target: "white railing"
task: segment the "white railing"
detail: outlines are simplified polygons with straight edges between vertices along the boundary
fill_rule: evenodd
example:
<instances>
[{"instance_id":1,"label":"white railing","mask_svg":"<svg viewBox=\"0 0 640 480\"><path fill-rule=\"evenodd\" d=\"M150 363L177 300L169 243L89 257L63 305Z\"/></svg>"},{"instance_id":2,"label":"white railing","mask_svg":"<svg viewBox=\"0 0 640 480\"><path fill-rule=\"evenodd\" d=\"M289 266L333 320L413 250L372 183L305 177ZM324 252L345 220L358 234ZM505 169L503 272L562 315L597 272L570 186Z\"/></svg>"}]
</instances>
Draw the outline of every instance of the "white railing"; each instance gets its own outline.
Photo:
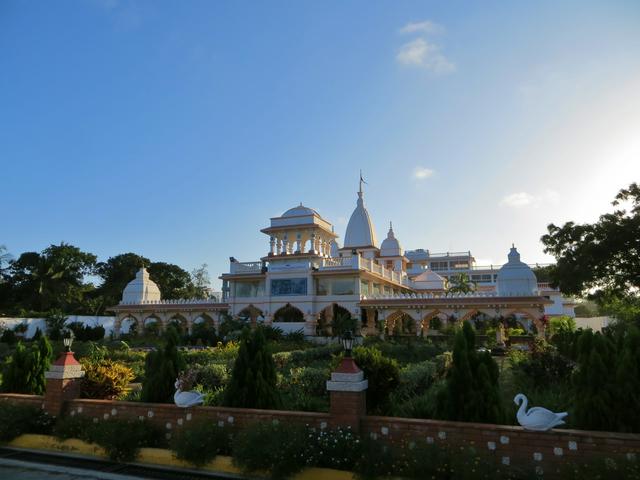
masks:
<instances>
[{"instance_id":1,"label":"white railing","mask_svg":"<svg viewBox=\"0 0 640 480\"><path fill-rule=\"evenodd\" d=\"M215 298L210 298L208 299L179 299L157 300L148 300L136 302L120 302L119 305L171 305L194 304L222 304L226 302L221 302Z\"/></svg>"},{"instance_id":2,"label":"white railing","mask_svg":"<svg viewBox=\"0 0 640 480\"><path fill-rule=\"evenodd\" d=\"M262 262L258 261L250 262L240 262L234 261L230 263L230 273L260 273L262 270Z\"/></svg>"},{"instance_id":3,"label":"white railing","mask_svg":"<svg viewBox=\"0 0 640 480\"><path fill-rule=\"evenodd\" d=\"M401 272L397 272L375 262L376 260L364 258L358 255L346 257L323 258L317 267L322 270L341 269L349 268L350 269L362 269L376 274L384 278L405 286L410 286L410 281L406 275Z\"/></svg>"},{"instance_id":4,"label":"white railing","mask_svg":"<svg viewBox=\"0 0 640 480\"><path fill-rule=\"evenodd\" d=\"M323 258L320 264L320 268L330 269L331 268L337 268L352 267L352 257L332 257L330 258Z\"/></svg>"}]
</instances>

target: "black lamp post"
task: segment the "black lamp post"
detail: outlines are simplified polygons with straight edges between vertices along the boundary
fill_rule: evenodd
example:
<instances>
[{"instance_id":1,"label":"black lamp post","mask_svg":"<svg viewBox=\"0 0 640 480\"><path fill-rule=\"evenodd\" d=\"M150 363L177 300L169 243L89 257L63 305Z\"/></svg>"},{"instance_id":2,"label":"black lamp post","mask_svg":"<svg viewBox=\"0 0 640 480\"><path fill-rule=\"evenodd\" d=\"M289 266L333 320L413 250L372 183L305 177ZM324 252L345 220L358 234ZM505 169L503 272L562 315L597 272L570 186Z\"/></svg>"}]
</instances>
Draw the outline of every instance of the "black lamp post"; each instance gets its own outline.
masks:
<instances>
[{"instance_id":1,"label":"black lamp post","mask_svg":"<svg viewBox=\"0 0 640 480\"><path fill-rule=\"evenodd\" d=\"M74 338L74 335L72 330L67 330L67 331L64 336L63 341L64 346L67 352L71 352L71 346L73 342Z\"/></svg>"},{"instance_id":2,"label":"black lamp post","mask_svg":"<svg viewBox=\"0 0 640 480\"><path fill-rule=\"evenodd\" d=\"M345 357L350 358L354 341L351 330L347 330L343 335L341 339L343 347L345 351Z\"/></svg>"}]
</instances>

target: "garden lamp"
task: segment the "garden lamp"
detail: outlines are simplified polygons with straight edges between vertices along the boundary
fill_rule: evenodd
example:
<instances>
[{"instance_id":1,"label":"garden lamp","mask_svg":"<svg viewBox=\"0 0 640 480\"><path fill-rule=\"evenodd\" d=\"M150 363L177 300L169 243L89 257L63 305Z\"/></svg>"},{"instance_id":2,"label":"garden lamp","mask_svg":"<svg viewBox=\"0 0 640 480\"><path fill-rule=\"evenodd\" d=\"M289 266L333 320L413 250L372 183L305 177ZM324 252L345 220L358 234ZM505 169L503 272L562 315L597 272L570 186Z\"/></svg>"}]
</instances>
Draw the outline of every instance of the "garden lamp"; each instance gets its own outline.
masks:
<instances>
[{"instance_id":1,"label":"garden lamp","mask_svg":"<svg viewBox=\"0 0 640 480\"><path fill-rule=\"evenodd\" d=\"M351 357L351 355L353 344L354 339L353 338L351 330L347 330L343 335L341 340L345 351L345 356L347 357Z\"/></svg>"},{"instance_id":2,"label":"garden lamp","mask_svg":"<svg viewBox=\"0 0 640 480\"><path fill-rule=\"evenodd\" d=\"M68 330L65 335L63 339L63 343L65 348L67 352L70 352L72 343L73 343L74 337L73 331L69 330Z\"/></svg>"}]
</instances>

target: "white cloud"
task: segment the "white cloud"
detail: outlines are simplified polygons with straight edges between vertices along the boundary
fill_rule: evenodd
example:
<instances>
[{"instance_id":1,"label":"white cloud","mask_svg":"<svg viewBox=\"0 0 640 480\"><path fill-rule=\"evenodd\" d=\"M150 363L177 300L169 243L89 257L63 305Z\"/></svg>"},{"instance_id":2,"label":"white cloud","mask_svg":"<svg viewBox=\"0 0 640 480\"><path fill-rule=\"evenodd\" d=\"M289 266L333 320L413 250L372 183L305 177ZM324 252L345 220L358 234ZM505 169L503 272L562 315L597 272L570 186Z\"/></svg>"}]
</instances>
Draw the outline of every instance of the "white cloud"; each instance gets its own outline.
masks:
<instances>
[{"instance_id":1,"label":"white cloud","mask_svg":"<svg viewBox=\"0 0 640 480\"><path fill-rule=\"evenodd\" d=\"M438 74L445 74L455 71L456 66L442 54L438 45L431 43L422 38L418 38L401 46L396 56L396 60L403 65L421 67Z\"/></svg>"},{"instance_id":2,"label":"white cloud","mask_svg":"<svg viewBox=\"0 0 640 480\"><path fill-rule=\"evenodd\" d=\"M558 193L552 190L547 190L535 195L525 192L518 192L506 195L500 200L500 205L514 208L518 208L530 206L538 207L544 204L557 203L560 197Z\"/></svg>"},{"instance_id":3,"label":"white cloud","mask_svg":"<svg viewBox=\"0 0 640 480\"><path fill-rule=\"evenodd\" d=\"M419 180L423 180L432 177L435 172L431 169L419 166L414 169L413 176L413 178Z\"/></svg>"},{"instance_id":4,"label":"white cloud","mask_svg":"<svg viewBox=\"0 0 640 480\"><path fill-rule=\"evenodd\" d=\"M409 22L398 31L402 34L410 34L419 32L425 34L439 34L444 32L444 27L436 23L429 20L418 22Z\"/></svg>"}]
</instances>

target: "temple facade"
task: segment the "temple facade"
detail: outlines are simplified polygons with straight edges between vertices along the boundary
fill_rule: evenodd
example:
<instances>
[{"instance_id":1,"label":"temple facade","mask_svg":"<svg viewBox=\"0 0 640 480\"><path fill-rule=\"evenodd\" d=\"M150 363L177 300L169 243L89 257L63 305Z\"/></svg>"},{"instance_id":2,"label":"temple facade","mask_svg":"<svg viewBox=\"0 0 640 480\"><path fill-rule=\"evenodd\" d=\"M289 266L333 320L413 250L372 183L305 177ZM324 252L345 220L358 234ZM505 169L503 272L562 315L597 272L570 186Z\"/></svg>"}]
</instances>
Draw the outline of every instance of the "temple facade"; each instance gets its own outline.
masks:
<instances>
[{"instance_id":1,"label":"temple facade","mask_svg":"<svg viewBox=\"0 0 640 480\"><path fill-rule=\"evenodd\" d=\"M301 330L309 337L332 335L334 320L348 316L355 320L360 335L374 335L390 331L418 335L429 334L434 321L459 322L481 316L485 318L514 318L526 329L543 334L546 321L550 316L573 315L574 303L548 284L538 282L532 267L521 261L520 254L513 244L508 253L506 263L500 266L477 266L471 252L433 253L425 249L404 251L390 223L386 238L379 245L371 216L365 205L361 179L354 210L349 219L342 246L332 224L315 210L300 204L271 219L268 226L260 231L269 239L265 255L258 260L241 262L230 256L229 271L221 275L223 290L221 299L162 301L161 294L144 269L124 290L122 303L112 308L116 315L116 332L122 331L123 322L132 322L142 329L150 319L164 325L177 320L189 330L196 323L204 321L216 327L224 314L250 322L272 324L287 332Z\"/></svg>"}]
</instances>

